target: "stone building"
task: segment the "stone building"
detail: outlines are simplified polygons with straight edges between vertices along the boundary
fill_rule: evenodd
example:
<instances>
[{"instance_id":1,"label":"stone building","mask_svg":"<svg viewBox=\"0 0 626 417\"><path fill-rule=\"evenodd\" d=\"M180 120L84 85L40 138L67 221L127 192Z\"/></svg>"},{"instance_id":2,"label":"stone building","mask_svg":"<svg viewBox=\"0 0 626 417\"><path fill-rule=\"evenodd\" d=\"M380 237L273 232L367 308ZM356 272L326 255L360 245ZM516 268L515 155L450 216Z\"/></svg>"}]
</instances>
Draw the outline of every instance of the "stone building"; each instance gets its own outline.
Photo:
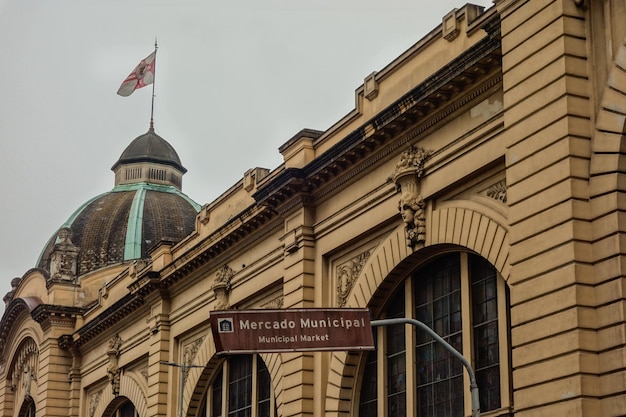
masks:
<instances>
[{"instance_id":1,"label":"stone building","mask_svg":"<svg viewBox=\"0 0 626 417\"><path fill-rule=\"evenodd\" d=\"M622 139L626 124L626 0L498 0L488 9L468 4L450 12L429 34L388 65L366 77L355 93L355 108L325 131L303 129L278 149L285 161L273 170L253 168L214 201L200 207L181 192L184 168L173 148L152 130L134 140L114 165L116 187L81 206L45 246L37 266L13 281L0 324L0 417L15 416L194 416L471 416L469 379L460 362L425 334L405 324L374 327L376 350L218 355L209 324L210 311L231 309L368 308L373 319L409 317L427 324L465 356L475 370L482 416L626 416L626 293L624 273L626 235Z\"/></svg>"}]
</instances>

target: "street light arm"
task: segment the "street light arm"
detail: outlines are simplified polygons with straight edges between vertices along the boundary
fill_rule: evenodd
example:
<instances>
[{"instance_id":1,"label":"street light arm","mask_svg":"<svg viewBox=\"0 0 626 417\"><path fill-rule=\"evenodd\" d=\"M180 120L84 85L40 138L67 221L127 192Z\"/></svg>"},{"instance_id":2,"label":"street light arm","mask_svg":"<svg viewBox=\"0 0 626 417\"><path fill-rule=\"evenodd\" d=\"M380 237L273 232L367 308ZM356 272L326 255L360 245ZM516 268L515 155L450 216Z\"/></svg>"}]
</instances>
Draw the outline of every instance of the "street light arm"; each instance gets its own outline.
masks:
<instances>
[{"instance_id":1,"label":"street light arm","mask_svg":"<svg viewBox=\"0 0 626 417\"><path fill-rule=\"evenodd\" d=\"M393 318L389 319L371 320L371 327L400 324L411 324L425 331L441 344L457 358L461 361L468 373L470 381L470 387L472 411L472 417L480 417L480 405L479 392L474 372L470 364L466 358L427 325L417 320L408 318Z\"/></svg>"}]
</instances>

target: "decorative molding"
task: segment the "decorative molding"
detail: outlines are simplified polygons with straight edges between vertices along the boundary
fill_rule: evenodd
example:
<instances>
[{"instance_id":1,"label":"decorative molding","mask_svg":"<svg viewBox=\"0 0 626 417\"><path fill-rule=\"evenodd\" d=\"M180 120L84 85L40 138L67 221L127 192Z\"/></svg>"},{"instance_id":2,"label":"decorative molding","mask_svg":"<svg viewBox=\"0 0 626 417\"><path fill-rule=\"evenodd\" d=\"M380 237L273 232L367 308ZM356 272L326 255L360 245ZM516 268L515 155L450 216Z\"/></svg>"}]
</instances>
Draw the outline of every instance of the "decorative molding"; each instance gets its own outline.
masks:
<instances>
[{"instance_id":1,"label":"decorative molding","mask_svg":"<svg viewBox=\"0 0 626 417\"><path fill-rule=\"evenodd\" d=\"M370 251L367 250L346 262L336 267L336 279L337 301L337 305L341 307L345 306L347 299L362 268L370 255Z\"/></svg>"}]
</instances>

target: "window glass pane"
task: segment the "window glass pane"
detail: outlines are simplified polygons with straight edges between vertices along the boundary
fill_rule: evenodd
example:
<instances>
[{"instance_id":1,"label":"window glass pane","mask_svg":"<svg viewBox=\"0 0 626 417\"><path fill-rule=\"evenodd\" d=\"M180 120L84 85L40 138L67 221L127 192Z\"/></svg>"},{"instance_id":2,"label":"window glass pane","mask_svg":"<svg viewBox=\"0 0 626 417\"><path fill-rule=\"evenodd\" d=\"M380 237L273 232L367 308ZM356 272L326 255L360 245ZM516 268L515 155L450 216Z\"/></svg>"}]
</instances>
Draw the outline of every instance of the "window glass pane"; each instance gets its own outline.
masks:
<instances>
[{"instance_id":1,"label":"window glass pane","mask_svg":"<svg viewBox=\"0 0 626 417\"><path fill-rule=\"evenodd\" d=\"M257 364L258 402L257 417L270 417L270 409L271 403L270 399L271 395L271 382L269 372L265 364L261 358L257 356Z\"/></svg>"},{"instance_id":2,"label":"window glass pane","mask_svg":"<svg viewBox=\"0 0 626 417\"><path fill-rule=\"evenodd\" d=\"M365 367L360 394L359 415L361 417L377 417L377 355L376 351L369 351L367 354Z\"/></svg>"},{"instance_id":3,"label":"window glass pane","mask_svg":"<svg viewBox=\"0 0 626 417\"><path fill-rule=\"evenodd\" d=\"M127 402L123 404L119 411L119 413L120 417L135 417L135 409L133 403L129 401L127 401Z\"/></svg>"},{"instance_id":4,"label":"window glass pane","mask_svg":"<svg viewBox=\"0 0 626 417\"><path fill-rule=\"evenodd\" d=\"M481 410L487 411L499 408L501 403L500 394L500 370L498 320L497 293L497 274L495 270L485 259L471 254L470 259L470 271L472 306L474 357L474 368L479 388Z\"/></svg>"},{"instance_id":5,"label":"window glass pane","mask_svg":"<svg viewBox=\"0 0 626 417\"><path fill-rule=\"evenodd\" d=\"M212 390L211 413L211 417L221 417L222 413L222 386L223 374L221 370L212 385Z\"/></svg>"},{"instance_id":6,"label":"window glass pane","mask_svg":"<svg viewBox=\"0 0 626 417\"><path fill-rule=\"evenodd\" d=\"M462 319L461 304L460 259L459 254L451 254L439 258L417 272L414 276L415 317L432 329L457 350L462 353ZM430 416L463 417L463 365L444 346L436 342L425 332L417 330L416 337L417 343L416 348L417 388L418 416Z\"/></svg>"},{"instance_id":7,"label":"window glass pane","mask_svg":"<svg viewBox=\"0 0 626 417\"><path fill-rule=\"evenodd\" d=\"M229 362L228 402L228 417L246 417L251 416L252 402L252 357L248 355L233 357Z\"/></svg>"},{"instance_id":8,"label":"window glass pane","mask_svg":"<svg viewBox=\"0 0 626 417\"><path fill-rule=\"evenodd\" d=\"M399 324L386 327L387 361L387 406L389 415L393 416L406 415L406 367L405 328L405 324ZM392 299L387 310L387 314L389 318L405 317L404 286L400 286L402 287Z\"/></svg>"}]
</instances>

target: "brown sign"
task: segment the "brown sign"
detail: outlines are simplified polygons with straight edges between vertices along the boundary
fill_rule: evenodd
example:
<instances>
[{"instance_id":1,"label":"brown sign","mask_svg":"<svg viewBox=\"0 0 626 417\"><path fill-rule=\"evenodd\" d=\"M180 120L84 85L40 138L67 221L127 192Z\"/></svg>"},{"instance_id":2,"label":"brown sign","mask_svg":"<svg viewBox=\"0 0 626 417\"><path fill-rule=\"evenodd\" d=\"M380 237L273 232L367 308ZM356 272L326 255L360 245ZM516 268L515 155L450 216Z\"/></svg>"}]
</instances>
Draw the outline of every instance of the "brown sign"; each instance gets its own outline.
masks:
<instances>
[{"instance_id":1,"label":"brown sign","mask_svg":"<svg viewBox=\"0 0 626 417\"><path fill-rule=\"evenodd\" d=\"M217 353L258 353L300 351L360 350L374 350L372 329L370 323L370 313L368 309L322 309L231 310L210 312L210 321Z\"/></svg>"}]
</instances>

